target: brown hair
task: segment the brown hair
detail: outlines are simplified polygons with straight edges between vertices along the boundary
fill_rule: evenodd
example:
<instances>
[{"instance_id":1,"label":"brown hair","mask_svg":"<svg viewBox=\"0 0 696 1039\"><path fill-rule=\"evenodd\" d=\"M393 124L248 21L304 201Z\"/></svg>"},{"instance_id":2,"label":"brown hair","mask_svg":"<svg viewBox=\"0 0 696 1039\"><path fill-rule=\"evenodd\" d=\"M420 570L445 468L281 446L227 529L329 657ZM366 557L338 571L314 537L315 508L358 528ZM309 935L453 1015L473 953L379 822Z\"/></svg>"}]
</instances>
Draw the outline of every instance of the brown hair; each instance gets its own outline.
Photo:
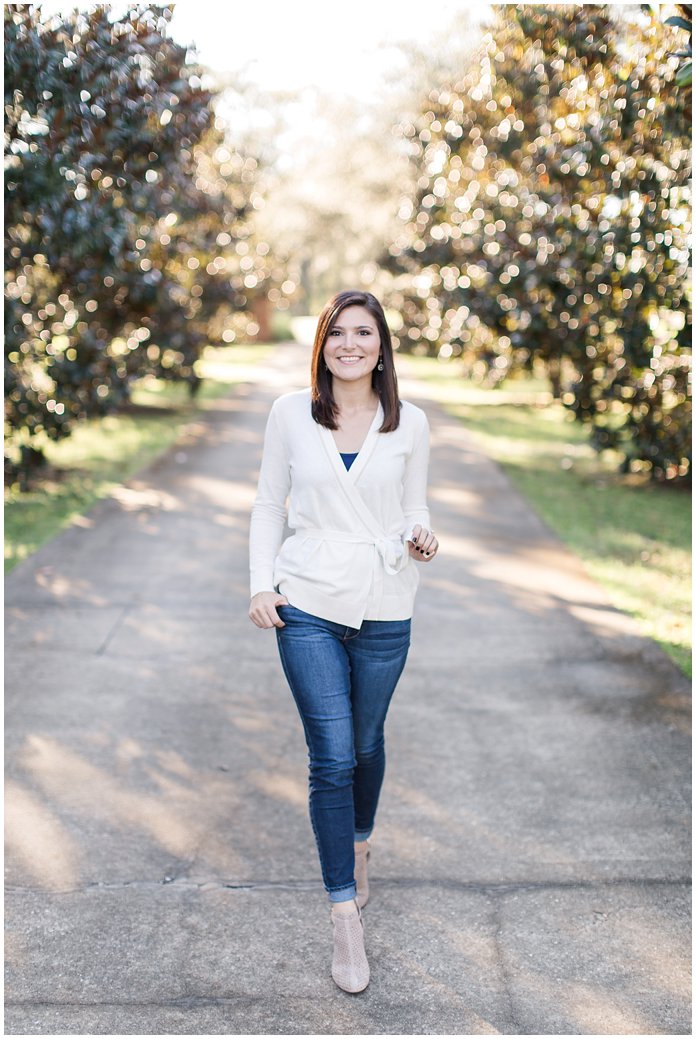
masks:
<instances>
[{"instance_id":1,"label":"brown hair","mask_svg":"<svg viewBox=\"0 0 696 1039\"><path fill-rule=\"evenodd\" d=\"M332 393L332 376L323 358L323 351L328 337L340 313L349 306L361 306L368 310L375 319L380 337L381 362L385 366L381 372L376 365L372 372L372 387L379 397L384 413L384 420L378 432L391 432L399 427L401 403L399 399L397 377L394 364L391 336L383 309L376 297L368 292L357 290L347 290L335 294L324 307L319 317L314 341L311 365L312 413L314 420L329 429L338 429L336 417L338 408Z\"/></svg>"}]
</instances>

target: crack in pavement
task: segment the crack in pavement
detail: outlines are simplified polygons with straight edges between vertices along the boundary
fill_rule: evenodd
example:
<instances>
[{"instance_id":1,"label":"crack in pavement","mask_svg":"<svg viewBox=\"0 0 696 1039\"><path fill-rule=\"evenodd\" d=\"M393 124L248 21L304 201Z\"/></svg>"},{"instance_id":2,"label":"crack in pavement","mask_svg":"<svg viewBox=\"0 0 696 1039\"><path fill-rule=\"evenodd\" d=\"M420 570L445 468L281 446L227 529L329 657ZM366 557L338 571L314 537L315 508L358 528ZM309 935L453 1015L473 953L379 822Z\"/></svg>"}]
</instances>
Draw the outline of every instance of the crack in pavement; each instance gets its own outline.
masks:
<instances>
[{"instance_id":1,"label":"crack in pavement","mask_svg":"<svg viewBox=\"0 0 696 1039\"><path fill-rule=\"evenodd\" d=\"M263 1004L268 1002L266 995L240 993L226 996L189 996L174 998L169 1000L111 1001L86 1001L82 1002L51 1000L6 1000L4 1005L8 1007L21 1008L57 1008L66 1009L108 1008L118 1009L123 1007L164 1008L200 1008L227 1004L234 1005L243 1000L251 1004ZM293 993L279 998L324 1005L326 1001L326 994L306 995ZM389 1001L380 999L379 1006L385 1009L401 1010L409 1012L420 1007L411 1001L407 1003ZM427 1009L428 1004L420 1004Z\"/></svg>"},{"instance_id":2,"label":"crack in pavement","mask_svg":"<svg viewBox=\"0 0 696 1039\"><path fill-rule=\"evenodd\" d=\"M95 652L96 656L104 655L107 647L120 627L123 623L128 615L134 608L132 602L122 607L121 611L109 630L101 644Z\"/></svg>"},{"instance_id":3,"label":"crack in pavement","mask_svg":"<svg viewBox=\"0 0 696 1039\"><path fill-rule=\"evenodd\" d=\"M504 943L502 939L503 922L500 910L500 901L493 899L491 905L492 940L503 991L507 1000L507 1014L508 1020L511 1025L510 1034L522 1034L522 1028L516 1012L513 994L513 980L504 953Z\"/></svg>"},{"instance_id":4,"label":"crack in pavement","mask_svg":"<svg viewBox=\"0 0 696 1039\"><path fill-rule=\"evenodd\" d=\"M644 877L622 876L582 880L464 881L449 877L426 879L416 877L374 878L382 889L417 888L433 887L489 895L548 890L599 890L622 886L635 888L660 886L673 887L691 887L691 876L682 877ZM61 890L19 885L8 885L5 893L29 893L58 896L76 894L97 890L125 890L133 888L160 888L167 887L190 890L307 890L324 889L320 879L288 881L254 880L243 882L224 881L214 878L197 880L185 877L159 879L135 880L115 882L91 882L79 887Z\"/></svg>"}]
</instances>

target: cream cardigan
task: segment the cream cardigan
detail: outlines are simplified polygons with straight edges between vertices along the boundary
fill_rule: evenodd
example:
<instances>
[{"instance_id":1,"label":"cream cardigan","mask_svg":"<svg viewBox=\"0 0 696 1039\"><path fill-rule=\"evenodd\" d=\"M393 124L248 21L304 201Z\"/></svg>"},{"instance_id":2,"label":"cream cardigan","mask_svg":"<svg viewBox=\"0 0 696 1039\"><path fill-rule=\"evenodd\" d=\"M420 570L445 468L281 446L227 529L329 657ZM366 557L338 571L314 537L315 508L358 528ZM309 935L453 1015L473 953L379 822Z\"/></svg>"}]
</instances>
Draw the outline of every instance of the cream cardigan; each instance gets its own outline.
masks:
<instances>
[{"instance_id":1,"label":"cream cardigan","mask_svg":"<svg viewBox=\"0 0 696 1039\"><path fill-rule=\"evenodd\" d=\"M426 498L430 431L425 411L407 401L402 401L399 429L388 433L378 433L385 416L380 402L362 448L347 471L331 431L312 419L310 387L281 395L273 403L267 420L257 493L251 511L249 541L251 597L260 591L277 591L300 610L358 629L364 619L394 620L411 618L419 578L417 562L410 557L407 544L416 524L431 526ZM294 534L282 541L286 518ZM289 514L285 503L289 495Z\"/></svg>"}]
</instances>

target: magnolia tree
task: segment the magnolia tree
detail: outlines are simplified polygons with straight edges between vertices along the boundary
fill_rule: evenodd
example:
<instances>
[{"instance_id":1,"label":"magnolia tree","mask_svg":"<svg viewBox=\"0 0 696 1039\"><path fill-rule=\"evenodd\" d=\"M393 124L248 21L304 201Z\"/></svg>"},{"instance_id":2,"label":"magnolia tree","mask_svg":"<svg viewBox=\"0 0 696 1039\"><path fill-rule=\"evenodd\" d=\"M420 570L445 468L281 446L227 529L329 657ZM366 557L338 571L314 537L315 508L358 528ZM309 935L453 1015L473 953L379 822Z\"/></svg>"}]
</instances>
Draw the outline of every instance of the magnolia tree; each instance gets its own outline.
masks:
<instances>
[{"instance_id":1,"label":"magnolia tree","mask_svg":"<svg viewBox=\"0 0 696 1039\"><path fill-rule=\"evenodd\" d=\"M217 127L212 106L214 97L197 65L186 62L187 51L166 36L173 6L138 5L113 21L106 6L42 22L36 5L5 5L5 87L6 427L22 456L5 467L11 476L41 455L35 446L39 435L57 439L68 434L79 418L109 412L128 398L131 381L147 372L197 386L194 364L206 342L232 340L254 294L268 277L268 248L255 239L248 217L255 204L256 160L230 149Z\"/></svg>"},{"instance_id":2,"label":"magnolia tree","mask_svg":"<svg viewBox=\"0 0 696 1039\"><path fill-rule=\"evenodd\" d=\"M419 116L404 127L419 174L415 196L403 202L403 226L384 259L394 274L393 302L406 318L399 335L403 347L425 343L432 354L463 357L471 370L498 380L516 369L544 363L555 393L591 430L596 448L619 447L627 468L648 468L658 478L685 478L689 473L690 367L690 317L688 227L690 196L690 133L684 114L685 98L670 84L679 59L667 56L674 43L674 31L635 11L631 22L605 7L497 5L475 61L452 86L432 92Z\"/></svg>"}]
</instances>

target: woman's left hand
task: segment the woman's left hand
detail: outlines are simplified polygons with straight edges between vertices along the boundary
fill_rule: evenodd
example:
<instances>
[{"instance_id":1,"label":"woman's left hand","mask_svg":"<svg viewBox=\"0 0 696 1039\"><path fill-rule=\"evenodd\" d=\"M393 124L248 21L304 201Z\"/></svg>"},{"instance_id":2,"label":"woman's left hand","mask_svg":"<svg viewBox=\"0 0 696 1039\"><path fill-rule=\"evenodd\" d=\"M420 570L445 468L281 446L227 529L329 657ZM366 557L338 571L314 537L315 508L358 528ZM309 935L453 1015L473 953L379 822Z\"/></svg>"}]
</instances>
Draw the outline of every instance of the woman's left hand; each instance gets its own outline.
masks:
<instances>
[{"instance_id":1,"label":"woman's left hand","mask_svg":"<svg viewBox=\"0 0 696 1039\"><path fill-rule=\"evenodd\" d=\"M412 538L408 541L408 545L410 556L420 562L428 562L432 560L437 553L440 544L432 531L417 524L413 529Z\"/></svg>"}]
</instances>

